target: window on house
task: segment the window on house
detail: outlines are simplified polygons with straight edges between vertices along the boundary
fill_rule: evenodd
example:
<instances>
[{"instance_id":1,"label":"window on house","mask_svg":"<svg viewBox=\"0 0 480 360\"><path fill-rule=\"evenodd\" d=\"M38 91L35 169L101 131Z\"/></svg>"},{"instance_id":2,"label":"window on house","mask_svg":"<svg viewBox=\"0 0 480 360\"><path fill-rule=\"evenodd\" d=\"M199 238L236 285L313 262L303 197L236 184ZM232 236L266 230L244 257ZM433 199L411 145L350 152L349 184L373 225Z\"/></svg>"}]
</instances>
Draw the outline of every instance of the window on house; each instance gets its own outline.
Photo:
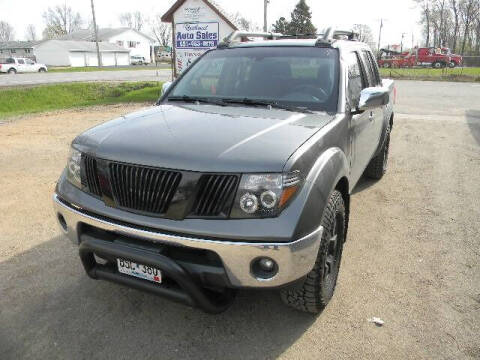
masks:
<instances>
[{"instance_id":1,"label":"window on house","mask_svg":"<svg viewBox=\"0 0 480 360\"><path fill-rule=\"evenodd\" d=\"M135 48L137 43L134 41L129 41L128 43L128 47L131 48Z\"/></svg>"},{"instance_id":2,"label":"window on house","mask_svg":"<svg viewBox=\"0 0 480 360\"><path fill-rule=\"evenodd\" d=\"M118 42L117 40L117 45L124 47L122 46L124 46L124 42L119 40Z\"/></svg>"},{"instance_id":3,"label":"window on house","mask_svg":"<svg viewBox=\"0 0 480 360\"><path fill-rule=\"evenodd\" d=\"M31 49L24 49L25 53L31 53Z\"/></svg>"},{"instance_id":4,"label":"window on house","mask_svg":"<svg viewBox=\"0 0 480 360\"><path fill-rule=\"evenodd\" d=\"M16 53L16 50L15 49L11 49L10 51L12 54Z\"/></svg>"}]
</instances>

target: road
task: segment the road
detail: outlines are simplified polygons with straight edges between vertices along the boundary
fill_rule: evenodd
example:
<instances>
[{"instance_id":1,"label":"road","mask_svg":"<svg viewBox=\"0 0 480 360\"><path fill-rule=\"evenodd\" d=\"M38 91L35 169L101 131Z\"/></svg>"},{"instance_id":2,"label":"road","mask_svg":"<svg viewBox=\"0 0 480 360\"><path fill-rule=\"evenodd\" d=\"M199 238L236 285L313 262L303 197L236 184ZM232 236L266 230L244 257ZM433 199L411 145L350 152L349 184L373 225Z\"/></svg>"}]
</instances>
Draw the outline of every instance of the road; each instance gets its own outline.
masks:
<instances>
[{"instance_id":1,"label":"road","mask_svg":"<svg viewBox=\"0 0 480 360\"><path fill-rule=\"evenodd\" d=\"M134 109L133 105L100 107L28 116L0 125L0 215L0 351L2 359L156 359L160 358L211 359L480 359L480 185L480 86L475 84L436 83L403 81L398 83L397 115L391 143L391 158L387 175L379 182L361 180L352 197L351 220L335 297L322 314L316 317L285 308L274 291L242 291L228 312L214 316L146 294L109 283L90 280L84 273L78 258L78 250L59 233L51 208L51 196L57 178L65 164L70 141L79 131ZM379 328L367 320L379 316L386 324Z\"/></svg>"},{"instance_id":2,"label":"road","mask_svg":"<svg viewBox=\"0 0 480 360\"><path fill-rule=\"evenodd\" d=\"M19 74L12 75L4 74L0 74L0 87L12 86L21 86L58 83L73 82L106 81L165 81L171 79L171 69L151 69L147 70L129 70L107 71L77 72L63 72Z\"/></svg>"}]
</instances>

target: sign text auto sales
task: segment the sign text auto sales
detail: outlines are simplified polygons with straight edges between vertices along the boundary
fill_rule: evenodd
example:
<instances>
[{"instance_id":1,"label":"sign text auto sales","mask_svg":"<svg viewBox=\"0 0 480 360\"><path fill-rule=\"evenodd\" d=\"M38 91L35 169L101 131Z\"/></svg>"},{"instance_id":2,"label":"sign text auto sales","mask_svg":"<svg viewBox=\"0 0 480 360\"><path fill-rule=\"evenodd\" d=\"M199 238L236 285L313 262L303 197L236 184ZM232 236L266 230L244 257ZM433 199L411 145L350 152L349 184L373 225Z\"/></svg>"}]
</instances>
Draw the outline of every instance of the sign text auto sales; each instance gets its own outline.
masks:
<instances>
[{"instance_id":1,"label":"sign text auto sales","mask_svg":"<svg viewBox=\"0 0 480 360\"><path fill-rule=\"evenodd\" d=\"M219 29L218 23L177 23L175 36L176 40L176 49L204 49L216 47L218 45Z\"/></svg>"}]
</instances>

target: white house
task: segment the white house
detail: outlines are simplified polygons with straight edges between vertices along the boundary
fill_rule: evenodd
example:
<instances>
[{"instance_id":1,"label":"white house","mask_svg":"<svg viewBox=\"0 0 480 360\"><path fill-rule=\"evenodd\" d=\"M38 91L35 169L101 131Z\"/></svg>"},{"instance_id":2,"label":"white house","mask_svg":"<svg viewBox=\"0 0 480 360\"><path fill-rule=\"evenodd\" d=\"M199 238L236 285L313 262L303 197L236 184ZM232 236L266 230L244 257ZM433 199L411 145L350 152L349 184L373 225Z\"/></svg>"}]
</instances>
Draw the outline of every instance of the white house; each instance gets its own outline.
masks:
<instances>
[{"instance_id":1,"label":"white house","mask_svg":"<svg viewBox=\"0 0 480 360\"><path fill-rule=\"evenodd\" d=\"M180 73L188 67L196 58L200 56L206 51L217 46L220 41L229 35L233 31L238 29L217 7L207 0L178 0L173 5L161 18L163 22L168 22L172 23L175 68L176 73Z\"/></svg>"},{"instance_id":2,"label":"white house","mask_svg":"<svg viewBox=\"0 0 480 360\"><path fill-rule=\"evenodd\" d=\"M52 66L70 66L74 67L93 66L98 66L98 60L95 43L90 41L58 40L47 40L37 44L34 48L34 52L37 62ZM99 47L103 66L126 66L130 64L129 54L129 50L114 44L100 42Z\"/></svg>"},{"instance_id":3,"label":"white house","mask_svg":"<svg viewBox=\"0 0 480 360\"><path fill-rule=\"evenodd\" d=\"M154 60L153 53L153 48L156 43L154 39L143 33L131 28L100 28L98 31L98 41L102 43L108 43L115 44L130 51L130 56L141 56L145 58L147 62L151 62ZM61 37L62 40L74 40L95 41L94 33L90 28L85 30L80 30Z\"/></svg>"}]
</instances>

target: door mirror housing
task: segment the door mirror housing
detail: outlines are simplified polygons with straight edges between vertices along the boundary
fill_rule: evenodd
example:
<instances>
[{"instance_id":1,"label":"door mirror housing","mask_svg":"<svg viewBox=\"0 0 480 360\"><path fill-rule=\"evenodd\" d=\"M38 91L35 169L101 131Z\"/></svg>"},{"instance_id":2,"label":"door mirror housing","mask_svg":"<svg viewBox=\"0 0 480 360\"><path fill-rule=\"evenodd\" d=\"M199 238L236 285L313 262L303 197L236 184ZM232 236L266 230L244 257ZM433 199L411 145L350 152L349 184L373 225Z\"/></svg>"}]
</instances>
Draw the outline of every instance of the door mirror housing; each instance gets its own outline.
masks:
<instances>
[{"instance_id":1,"label":"door mirror housing","mask_svg":"<svg viewBox=\"0 0 480 360\"><path fill-rule=\"evenodd\" d=\"M169 81L164 83L163 82L161 93L161 95L164 95L168 89L172 84L173 83Z\"/></svg>"},{"instance_id":2,"label":"door mirror housing","mask_svg":"<svg viewBox=\"0 0 480 360\"><path fill-rule=\"evenodd\" d=\"M371 88L366 88L361 91L359 104L357 109L360 111L364 111L383 106L387 105L389 102L389 91L387 88L375 87L369 87Z\"/></svg>"}]
</instances>

